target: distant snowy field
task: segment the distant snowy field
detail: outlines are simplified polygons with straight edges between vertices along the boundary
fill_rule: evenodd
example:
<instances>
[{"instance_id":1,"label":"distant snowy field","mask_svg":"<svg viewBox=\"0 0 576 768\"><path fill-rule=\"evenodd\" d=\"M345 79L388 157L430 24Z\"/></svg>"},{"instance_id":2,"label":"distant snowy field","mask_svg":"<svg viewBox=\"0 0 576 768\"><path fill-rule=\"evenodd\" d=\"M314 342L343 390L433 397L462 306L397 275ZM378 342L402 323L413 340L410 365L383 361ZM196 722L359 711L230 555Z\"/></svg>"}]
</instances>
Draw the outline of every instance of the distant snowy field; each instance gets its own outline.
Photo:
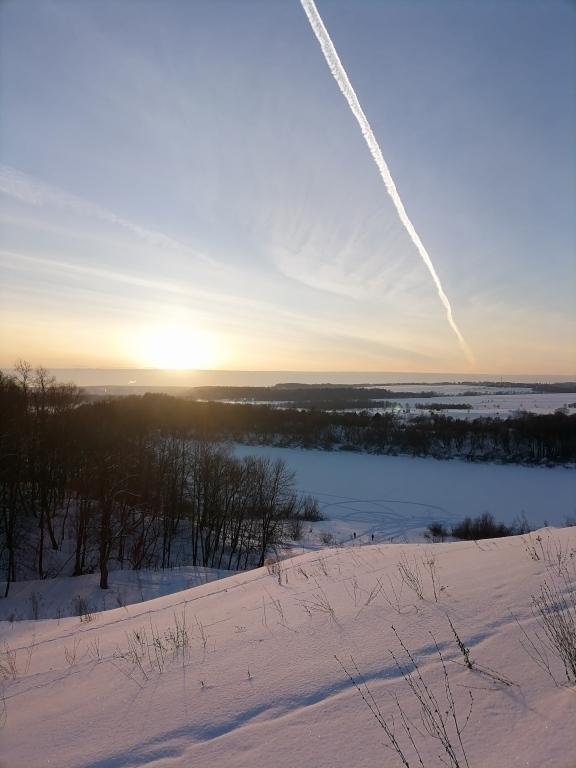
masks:
<instances>
[{"instance_id":1,"label":"distant snowy field","mask_svg":"<svg viewBox=\"0 0 576 768\"><path fill-rule=\"evenodd\" d=\"M557 393L535 394L521 389L505 394L500 394L478 387L465 388L478 393L474 396L460 394L464 388L461 386L447 385L428 387L408 387L412 391L428 391L433 390L439 393L437 397L425 398L404 398L400 402L403 407L407 406L413 414L416 404L428 406L439 403L458 405L463 404L471 406L470 410L454 409L443 410L444 414L457 418L471 419L485 416L505 418L523 410L539 414L549 414L561 408L568 408L569 413L575 413L576 393ZM426 409L419 409L415 412L427 413ZM403 388L391 386L392 391Z\"/></svg>"},{"instance_id":2,"label":"distant snowy field","mask_svg":"<svg viewBox=\"0 0 576 768\"><path fill-rule=\"evenodd\" d=\"M421 534L431 521L445 522L448 526L468 516L474 517L490 511L498 521L510 524L523 511L530 525L536 528L544 525L561 526L568 516L576 517L576 469L561 467L548 468L468 462L457 460L442 461L431 458L418 458L381 456L343 452L235 445L237 455L267 455L284 459L290 469L295 470L298 489L317 498L322 512L331 519L315 524L314 528L329 531L337 538L348 540L355 534L364 541L381 541L386 539L421 540Z\"/></svg>"},{"instance_id":3,"label":"distant snowy field","mask_svg":"<svg viewBox=\"0 0 576 768\"><path fill-rule=\"evenodd\" d=\"M420 413L426 414L429 407L436 404L455 407L442 409L441 413L453 418L470 419L481 417L498 417L504 419L515 414L519 411L527 411L539 415L554 413L558 409L567 409L569 413L576 413L576 392L550 393L533 393L527 388L508 388L504 391L494 388L477 385L450 384L446 385L395 384L385 386L392 394L386 399L397 404L386 408L365 408L372 413L382 413L394 411L404 418L409 418ZM401 393L407 391L414 393L435 391L436 395L432 397L402 397ZM255 404L273 405L284 407L286 401L279 400L275 402L253 400ZM246 402L246 399L236 400L231 399L223 402ZM470 409L457 408L458 405L469 405ZM376 387L365 387L369 390ZM398 400L394 399L398 392ZM425 408L415 408L419 405Z\"/></svg>"}]
</instances>

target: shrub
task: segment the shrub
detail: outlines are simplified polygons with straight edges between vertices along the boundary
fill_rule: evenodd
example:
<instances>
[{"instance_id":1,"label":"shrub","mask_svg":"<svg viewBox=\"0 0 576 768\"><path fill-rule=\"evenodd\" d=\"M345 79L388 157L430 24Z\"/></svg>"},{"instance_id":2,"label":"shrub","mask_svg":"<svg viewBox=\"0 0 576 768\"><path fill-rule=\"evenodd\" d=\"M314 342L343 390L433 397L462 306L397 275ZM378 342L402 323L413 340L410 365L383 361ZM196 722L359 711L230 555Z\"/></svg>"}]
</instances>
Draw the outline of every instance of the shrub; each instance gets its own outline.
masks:
<instances>
[{"instance_id":1,"label":"shrub","mask_svg":"<svg viewBox=\"0 0 576 768\"><path fill-rule=\"evenodd\" d=\"M559 581L553 580L551 584L545 582L541 587L539 596L532 596L532 611L539 629L530 636L511 611L511 614L519 626L524 636L519 642L532 660L551 677L557 686L564 685L557 679L557 673L552 664L551 656L557 657L563 664L568 684L571 689L576 681L576 593L574 584L568 570L559 575Z\"/></svg>"},{"instance_id":2,"label":"shrub","mask_svg":"<svg viewBox=\"0 0 576 768\"><path fill-rule=\"evenodd\" d=\"M318 522L326 519L319 509L317 500L308 495L302 498L301 508L298 512L299 516L304 520L310 522Z\"/></svg>"},{"instance_id":3,"label":"shrub","mask_svg":"<svg viewBox=\"0 0 576 768\"><path fill-rule=\"evenodd\" d=\"M445 659L440 648L432 636L443 672L444 685L438 694L430 687L424 678L415 657L400 638L396 630L392 628L406 657L390 653L401 676L418 703L420 712L417 719L409 715L398 695L391 694L398 710L397 717L385 718L364 677L351 655L351 671L335 655L335 658L388 738L390 750L395 751L402 764L408 768L418 762L423 768L424 764L421 755L422 740L430 738L436 741L440 752L438 758L442 765L452 768L468 768L469 764L463 743L462 734L470 719L474 701L472 692L468 691L469 701L468 712L464 714L456 703L449 677ZM408 760L414 754L414 762Z\"/></svg>"},{"instance_id":4,"label":"shrub","mask_svg":"<svg viewBox=\"0 0 576 768\"><path fill-rule=\"evenodd\" d=\"M512 529L511 531L513 535L523 535L532 532L532 528L528 522L526 515L524 511L522 511L519 516L516 517L512 524Z\"/></svg>"},{"instance_id":5,"label":"shrub","mask_svg":"<svg viewBox=\"0 0 576 768\"><path fill-rule=\"evenodd\" d=\"M456 539L469 541L481 539L503 537L509 536L515 533L514 529L501 522L497 523L492 514L487 512L482 515L475 518L466 517L462 522L452 527L452 536Z\"/></svg>"},{"instance_id":6,"label":"shrub","mask_svg":"<svg viewBox=\"0 0 576 768\"><path fill-rule=\"evenodd\" d=\"M444 524L440 522L432 522L427 527L427 529L423 536L426 540L435 543L444 542L449 535L450 535L448 530Z\"/></svg>"},{"instance_id":7,"label":"shrub","mask_svg":"<svg viewBox=\"0 0 576 768\"><path fill-rule=\"evenodd\" d=\"M548 648L563 662L565 671L569 682L576 682L576 594L569 578L565 576L564 581L568 595L567 599L561 589L556 583L551 586L546 583L541 586L541 593L539 597L533 597L533 612L540 626L543 630L548 640Z\"/></svg>"}]
</instances>

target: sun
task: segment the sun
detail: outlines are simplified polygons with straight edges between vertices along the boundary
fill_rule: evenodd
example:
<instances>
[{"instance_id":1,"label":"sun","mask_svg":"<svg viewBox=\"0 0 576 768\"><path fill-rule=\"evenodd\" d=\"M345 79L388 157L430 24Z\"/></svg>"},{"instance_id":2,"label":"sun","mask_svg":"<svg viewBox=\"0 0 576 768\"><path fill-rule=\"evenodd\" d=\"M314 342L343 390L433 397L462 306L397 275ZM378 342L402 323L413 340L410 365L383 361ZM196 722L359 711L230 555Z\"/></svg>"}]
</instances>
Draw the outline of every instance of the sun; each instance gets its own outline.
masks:
<instances>
[{"instance_id":1,"label":"sun","mask_svg":"<svg viewBox=\"0 0 576 768\"><path fill-rule=\"evenodd\" d=\"M149 328L138 334L138 356L146 367L174 370L197 369L206 369L213 365L219 356L217 341L209 334L194 328L172 325Z\"/></svg>"}]
</instances>

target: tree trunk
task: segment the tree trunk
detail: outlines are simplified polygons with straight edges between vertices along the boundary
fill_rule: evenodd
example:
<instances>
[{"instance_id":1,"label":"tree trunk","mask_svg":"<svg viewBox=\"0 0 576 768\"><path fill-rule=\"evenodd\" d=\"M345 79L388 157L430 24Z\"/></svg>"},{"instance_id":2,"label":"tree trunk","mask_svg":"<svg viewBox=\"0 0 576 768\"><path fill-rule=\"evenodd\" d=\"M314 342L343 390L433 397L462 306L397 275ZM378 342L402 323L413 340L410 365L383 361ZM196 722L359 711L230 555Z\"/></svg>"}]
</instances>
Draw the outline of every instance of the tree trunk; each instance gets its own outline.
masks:
<instances>
[{"instance_id":1,"label":"tree trunk","mask_svg":"<svg viewBox=\"0 0 576 768\"><path fill-rule=\"evenodd\" d=\"M110 527L111 519L111 501L107 499L103 502L102 509L102 513L100 533L99 558L100 580L100 589L108 589L108 560L110 551L111 535Z\"/></svg>"}]
</instances>

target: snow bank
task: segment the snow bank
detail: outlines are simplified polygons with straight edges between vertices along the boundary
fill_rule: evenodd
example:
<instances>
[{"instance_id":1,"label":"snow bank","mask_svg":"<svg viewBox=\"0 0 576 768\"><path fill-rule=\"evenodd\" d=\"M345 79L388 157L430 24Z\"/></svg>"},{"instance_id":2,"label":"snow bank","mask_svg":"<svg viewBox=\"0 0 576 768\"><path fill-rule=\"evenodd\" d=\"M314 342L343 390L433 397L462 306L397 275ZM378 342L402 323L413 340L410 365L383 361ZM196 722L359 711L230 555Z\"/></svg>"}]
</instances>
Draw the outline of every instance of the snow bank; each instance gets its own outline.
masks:
<instances>
[{"instance_id":1,"label":"snow bank","mask_svg":"<svg viewBox=\"0 0 576 768\"><path fill-rule=\"evenodd\" d=\"M402 765L383 731L342 667L352 674L366 696L372 695L386 723L392 724L411 765L417 763L402 731L398 705L422 732L418 703L389 652L411 669L398 637L412 654L428 690L441 702L440 711L452 710L444 695L448 678L468 765L495 768L510 766L573 768L576 760L576 689L567 683L561 661L549 653L552 677L521 648L527 636L538 644L532 598L546 582L566 591L562 576L575 581L576 529L545 530L527 536L468 543L347 546L303 555L281 563L138 604L110 610L83 621L79 618L1 623L0 667L4 679L0 710L0 753L5 767L114 768L145 765L160 768L276 766L290 767ZM414 732L424 765L437 767L442 749L438 742ZM468 668L447 619L470 652L473 669ZM448 724L448 735L460 757L461 751L454 727ZM362 673L370 694L363 686L354 666Z\"/></svg>"}]
</instances>

